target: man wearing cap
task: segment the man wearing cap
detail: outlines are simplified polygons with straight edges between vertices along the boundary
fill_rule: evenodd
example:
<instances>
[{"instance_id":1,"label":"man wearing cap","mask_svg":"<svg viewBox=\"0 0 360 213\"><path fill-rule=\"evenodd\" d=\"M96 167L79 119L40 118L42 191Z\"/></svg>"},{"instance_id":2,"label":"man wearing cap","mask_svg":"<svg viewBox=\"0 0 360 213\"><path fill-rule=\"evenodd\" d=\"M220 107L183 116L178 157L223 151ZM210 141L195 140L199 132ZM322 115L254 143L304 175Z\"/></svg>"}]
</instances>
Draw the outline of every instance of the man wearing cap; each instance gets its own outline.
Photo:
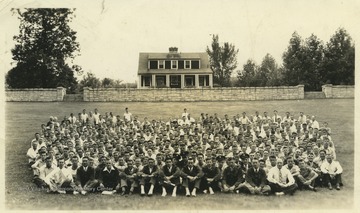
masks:
<instances>
[{"instance_id":1,"label":"man wearing cap","mask_svg":"<svg viewBox=\"0 0 360 213\"><path fill-rule=\"evenodd\" d=\"M273 192L277 195L281 195L288 194L293 195L298 186L295 182L295 180L289 170L283 166L283 161L280 159L276 160L277 166L270 169L268 175L268 179L272 192Z\"/></svg>"}]
</instances>

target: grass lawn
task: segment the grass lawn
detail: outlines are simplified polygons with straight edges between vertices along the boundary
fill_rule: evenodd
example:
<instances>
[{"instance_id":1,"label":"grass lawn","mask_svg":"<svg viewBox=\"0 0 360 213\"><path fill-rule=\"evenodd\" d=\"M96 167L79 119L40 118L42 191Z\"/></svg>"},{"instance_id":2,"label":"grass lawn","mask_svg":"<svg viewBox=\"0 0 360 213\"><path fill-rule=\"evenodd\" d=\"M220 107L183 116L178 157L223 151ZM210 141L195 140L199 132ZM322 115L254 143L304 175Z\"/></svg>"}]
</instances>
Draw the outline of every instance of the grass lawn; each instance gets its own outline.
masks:
<instances>
[{"instance_id":1,"label":"grass lawn","mask_svg":"<svg viewBox=\"0 0 360 213\"><path fill-rule=\"evenodd\" d=\"M185 210L196 210L267 209L322 209L326 208L333 209L347 209L354 208L354 99L321 99L317 100L259 101L237 102L188 102L156 103L107 103L61 102L39 103L6 102L5 149L6 153L5 172L5 200L7 209L40 209L69 210L73 209L84 210L118 209L139 210L164 210L168 209ZM64 115L68 115L72 112L76 114L85 108L89 111L98 108L100 113L111 112L122 115L125 107L129 107L129 111L138 116L141 120L146 116L150 119L167 119L171 117L179 117L186 107L193 117L198 118L201 112L212 114L217 113L222 117L226 114L232 116L245 111L249 114L254 114L255 110L262 112L267 111L270 115L275 108L283 117L287 110L298 117L300 110L309 115L316 115L320 124L326 120L333 131L332 137L336 147L337 157L344 169L343 178L344 186L341 191L331 190L323 188L317 192L299 191L293 196L275 197L250 196L239 194L229 194L203 195L199 193L196 198L188 198L183 195L179 195L175 198L169 197L163 198L158 195L150 198L137 195L126 197L115 195L108 196L99 194L90 194L85 196L77 195L59 195L47 194L36 189L35 185L31 182L32 174L27 167L26 153L35 132L39 131L41 124L47 122L50 115L56 116L61 119Z\"/></svg>"}]
</instances>

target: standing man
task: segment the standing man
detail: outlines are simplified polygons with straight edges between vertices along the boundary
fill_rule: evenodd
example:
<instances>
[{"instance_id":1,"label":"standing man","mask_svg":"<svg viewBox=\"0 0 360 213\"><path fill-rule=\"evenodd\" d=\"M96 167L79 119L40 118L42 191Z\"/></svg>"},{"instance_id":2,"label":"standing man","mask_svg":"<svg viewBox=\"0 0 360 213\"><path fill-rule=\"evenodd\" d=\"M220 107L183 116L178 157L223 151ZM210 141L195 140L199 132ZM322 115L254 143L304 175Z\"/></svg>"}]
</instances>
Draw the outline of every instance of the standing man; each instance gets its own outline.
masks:
<instances>
[{"instance_id":1,"label":"standing man","mask_svg":"<svg viewBox=\"0 0 360 213\"><path fill-rule=\"evenodd\" d=\"M127 108L126 106L124 116L124 120L130 122L132 121L132 112L131 114L128 110L128 106Z\"/></svg>"},{"instance_id":2,"label":"standing man","mask_svg":"<svg viewBox=\"0 0 360 213\"><path fill-rule=\"evenodd\" d=\"M283 166L283 161L279 158L276 163L277 163L277 166L270 169L268 175L268 179L272 192L275 192L276 195L281 195L288 194L292 195L294 194L296 189L297 189L297 185L295 182L295 180L288 169L284 167Z\"/></svg>"}]
</instances>

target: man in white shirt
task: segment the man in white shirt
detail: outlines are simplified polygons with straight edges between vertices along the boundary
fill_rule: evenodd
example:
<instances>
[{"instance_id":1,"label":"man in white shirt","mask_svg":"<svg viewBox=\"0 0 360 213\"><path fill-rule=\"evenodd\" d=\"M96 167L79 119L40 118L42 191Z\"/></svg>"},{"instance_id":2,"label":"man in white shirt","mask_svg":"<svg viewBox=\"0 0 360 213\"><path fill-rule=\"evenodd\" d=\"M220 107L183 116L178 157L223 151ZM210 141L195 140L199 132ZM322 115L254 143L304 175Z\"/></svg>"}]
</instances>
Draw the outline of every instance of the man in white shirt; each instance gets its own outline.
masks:
<instances>
[{"instance_id":1,"label":"man in white shirt","mask_svg":"<svg viewBox=\"0 0 360 213\"><path fill-rule=\"evenodd\" d=\"M326 161L322 163L321 167L321 171L323 175L324 179L324 181L328 186L331 191L333 189L332 185L336 185L336 189L339 190L340 190L341 179L341 175L343 171L343 170L339 162L334 160L333 161L333 156L328 154L327 156L326 154Z\"/></svg>"},{"instance_id":2,"label":"man in white shirt","mask_svg":"<svg viewBox=\"0 0 360 213\"><path fill-rule=\"evenodd\" d=\"M277 166L270 169L268 175L268 179L272 192L275 192L276 195L281 195L288 194L293 195L298 186L295 182L295 180L288 169L284 167L283 166L283 162L280 158L277 161Z\"/></svg>"},{"instance_id":3,"label":"man in white shirt","mask_svg":"<svg viewBox=\"0 0 360 213\"><path fill-rule=\"evenodd\" d=\"M48 176L50 189L53 191L56 191L61 194L65 194L67 190L68 191L72 191L75 187L75 184L73 180L73 176L71 170L65 167L65 160L61 157L58 161L58 168L54 169ZM79 194L76 190L74 194Z\"/></svg>"},{"instance_id":4,"label":"man in white shirt","mask_svg":"<svg viewBox=\"0 0 360 213\"><path fill-rule=\"evenodd\" d=\"M182 113L181 117L184 117L184 115L186 119L188 117L188 113L186 108L184 108L184 112Z\"/></svg>"},{"instance_id":5,"label":"man in white shirt","mask_svg":"<svg viewBox=\"0 0 360 213\"><path fill-rule=\"evenodd\" d=\"M301 123L299 124L303 124L306 123L307 119L306 114L305 116L303 112L300 112L300 117L299 115L298 121Z\"/></svg>"},{"instance_id":6,"label":"man in white shirt","mask_svg":"<svg viewBox=\"0 0 360 213\"><path fill-rule=\"evenodd\" d=\"M36 161L36 159L38 155L38 143L37 141L33 141L32 143L32 147L28 149L27 154L29 165L29 166L33 165Z\"/></svg>"},{"instance_id":7,"label":"man in white shirt","mask_svg":"<svg viewBox=\"0 0 360 213\"><path fill-rule=\"evenodd\" d=\"M126 121L132 121L132 113L129 112L127 107L125 108L124 119Z\"/></svg>"},{"instance_id":8,"label":"man in white shirt","mask_svg":"<svg viewBox=\"0 0 360 213\"><path fill-rule=\"evenodd\" d=\"M320 128L319 125L318 121L315 119L315 116L312 116L311 119L310 123L311 121L311 125L310 125L313 129L317 128L318 130Z\"/></svg>"}]
</instances>

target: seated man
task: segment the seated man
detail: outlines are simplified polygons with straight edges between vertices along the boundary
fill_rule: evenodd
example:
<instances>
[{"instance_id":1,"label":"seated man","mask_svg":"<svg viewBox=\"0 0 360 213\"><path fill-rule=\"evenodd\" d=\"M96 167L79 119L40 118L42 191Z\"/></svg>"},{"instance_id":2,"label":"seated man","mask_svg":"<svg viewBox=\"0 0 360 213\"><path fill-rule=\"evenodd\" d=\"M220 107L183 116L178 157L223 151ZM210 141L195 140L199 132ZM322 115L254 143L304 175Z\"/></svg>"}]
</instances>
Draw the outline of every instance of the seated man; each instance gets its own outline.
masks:
<instances>
[{"instance_id":1,"label":"seated man","mask_svg":"<svg viewBox=\"0 0 360 213\"><path fill-rule=\"evenodd\" d=\"M58 168L54 169L48 176L47 178L49 178L50 182L50 189L53 191L57 191L57 192L62 194L66 194L67 191L71 191L75 194L79 194L78 193L75 189L75 183L74 183L72 174L70 170L70 169L63 167L65 166L65 162L64 158L60 158L58 161Z\"/></svg>"},{"instance_id":2,"label":"seated man","mask_svg":"<svg viewBox=\"0 0 360 213\"><path fill-rule=\"evenodd\" d=\"M255 157L252 162L252 168L249 168L246 174L245 178L245 182L243 186L240 188L244 188L252 194L268 195L270 193L271 189L269 185L266 185L267 179L266 181L267 176L265 170L259 167L259 160Z\"/></svg>"},{"instance_id":3,"label":"seated man","mask_svg":"<svg viewBox=\"0 0 360 213\"><path fill-rule=\"evenodd\" d=\"M295 180L288 169L283 166L283 162L280 158L277 161L277 166L270 169L268 175L268 179L272 192L273 192L277 195L289 194L292 195L294 194L297 187L297 185L295 182Z\"/></svg>"},{"instance_id":4,"label":"seated man","mask_svg":"<svg viewBox=\"0 0 360 213\"><path fill-rule=\"evenodd\" d=\"M150 184L150 188L148 192L148 196L152 196L153 195L153 191L157 180L158 174L158 168L155 164L155 159L151 158L149 158L148 163L148 165L144 166L141 176L140 180L141 194L143 197L145 194L145 186L146 184Z\"/></svg>"},{"instance_id":5,"label":"seated man","mask_svg":"<svg viewBox=\"0 0 360 213\"><path fill-rule=\"evenodd\" d=\"M50 191L55 192L56 190L50 188L51 183L50 182L51 179L50 178L52 175L53 170L57 169L56 168L53 164L52 162L52 158L48 156L44 158L46 159L45 160L46 164L39 168L39 175L34 177L34 183L39 187L43 189L47 189L49 193Z\"/></svg>"},{"instance_id":6,"label":"seated man","mask_svg":"<svg viewBox=\"0 0 360 213\"><path fill-rule=\"evenodd\" d=\"M173 187L172 196L172 197L176 197L177 188L180 183L180 177L179 179L180 174L180 170L174 165L172 160L171 158L167 158L166 157L165 162L166 165L162 167L161 174L160 173L161 178L162 190L162 195L163 197L167 195L167 191L166 188Z\"/></svg>"},{"instance_id":7,"label":"seated man","mask_svg":"<svg viewBox=\"0 0 360 213\"><path fill-rule=\"evenodd\" d=\"M305 160L299 160L299 169L300 169L299 173L297 177L297 183L300 189L309 189L315 191L316 191L316 189L314 185L315 184L315 180L318 176L318 174L308 166L306 164L304 161Z\"/></svg>"},{"instance_id":8,"label":"seated man","mask_svg":"<svg viewBox=\"0 0 360 213\"><path fill-rule=\"evenodd\" d=\"M120 175L118 170L113 167L112 162L110 158L106 158L105 168L101 171L99 180L100 184L100 188L102 192L102 194L112 194L119 190L120 188L120 183L119 185L120 179Z\"/></svg>"},{"instance_id":9,"label":"seated man","mask_svg":"<svg viewBox=\"0 0 360 213\"><path fill-rule=\"evenodd\" d=\"M40 177L39 176L40 172L40 168L46 165L46 163L47 153L45 151L41 151L40 154L40 159L36 160L35 163L32 164L31 167L33 170L34 178Z\"/></svg>"},{"instance_id":10,"label":"seated man","mask_svg":"<svg viewBox=\"0 0 360 213\"><path fill-rule=\"evenodd\" d=\"M331 191L333 189L332 185L336 185L336 189L339 190L340 190L340 184L342 183L341 179L341 175L343 171L343 170L339 162L334 160L332 155L326 155L326 162L322 163L321 168L322 174L323 172L324 181L328 186Z\"/></svg>"},{"instance_id":11,"label":"seated man","mask_svg":"<svg viewBox=\"0 0 360 213\"><path fill-rule=\"evenodd\" d=\"M192 189L192 191L191 195L195 197L196 195L196 190L199 189L200 185L200 181L203 174L200 168L196 166L194 166L194 159L192 158L188 158L187 163L187 164L183 169L182 171L183 185L185 188L186 192L186 196L189 197L190 195L190 189Z\"/></svg>"},{"instance_id":12,"label":"seated man","mask_svg":"<svg viewBox=\"0 0 360 213\"><path fill-rule=\"evenodd\" d=\"M297 181L297 176L299 175L300 169L300 168L296 165L295 164L293 157L288 157L286 160L287 164L283 166L288 169L293 177L294 177L295 181ZM303 159L299 159L298 162L301 160Z\"/></svg>"},{"instance_id":13,"label":"seated man","mask_svg":"<svg viewBox=\"0 0 360 213\"><path fill-rule=\"evenodd\" d=\"M85 156L82 160L82 166L80 166L77 170L76 175L76 179L75 181L78 188L81 193L81 194L85 195L87 192L91 191L95 191L99 183L95 178L95 170L93 167L89 166L89 158Z\"/></svg>"},{"instance_id":14,"label":"seated man","mask_svg":"<svg viewBox=\"0 0 360 213\"><path fill-rule=\"evenodd\" d=\"M38 152L39 148L38 145L38 141L33 141L32 143L31 141L32 147L28 149L27 154L29 165L30 166L32 166L36 161L37 156L38 158Z\"/></svg>"},{"instance_id":15,"label":"seated man","mask_svg":"<svg viewBox=\"0 0 360 213\"><path fill-rule=\"evenodd\" d=\"M229 158L227 164L228 162L228 167L225 168L223 172L222 183L224 192L233 192L237 190L241 187L242 187L244 180L242 170L240 167L235 164L235 162L234 158Z\"/></svg>"},{"instance_id":16,"label":"seated man","mask_svg":"<svg viewBox=\"0 0 360 213\"><path fill-rule=\"evenodd\" d=\"M124 171L124 175L120 177L122 178L121 179L122 195L125 195L128 190L128 194L131 195L134 191L134 187L135 189L138 185L138 180L137 173L138 171L136 167L135 168L133 164L133 160L128 160L127 162L127 166Z\"/></svg>"},{"instance_id":17,"label":"seated man","mask_svg":"<svg viewBox=\"0 0 360 213\"><path fill-rule=\"evenodd\" d=\"M213 189L217 187L218 187L218 183L220 178L221 178L221 174L219 168L217 168L214 164L211 157L206 159L206 164L203 168L202 170L204 175L202 180L206 183L205 184L206 189L208 189L210 194L214 194L214 193Z\"/></svg>"}]
</instances>

